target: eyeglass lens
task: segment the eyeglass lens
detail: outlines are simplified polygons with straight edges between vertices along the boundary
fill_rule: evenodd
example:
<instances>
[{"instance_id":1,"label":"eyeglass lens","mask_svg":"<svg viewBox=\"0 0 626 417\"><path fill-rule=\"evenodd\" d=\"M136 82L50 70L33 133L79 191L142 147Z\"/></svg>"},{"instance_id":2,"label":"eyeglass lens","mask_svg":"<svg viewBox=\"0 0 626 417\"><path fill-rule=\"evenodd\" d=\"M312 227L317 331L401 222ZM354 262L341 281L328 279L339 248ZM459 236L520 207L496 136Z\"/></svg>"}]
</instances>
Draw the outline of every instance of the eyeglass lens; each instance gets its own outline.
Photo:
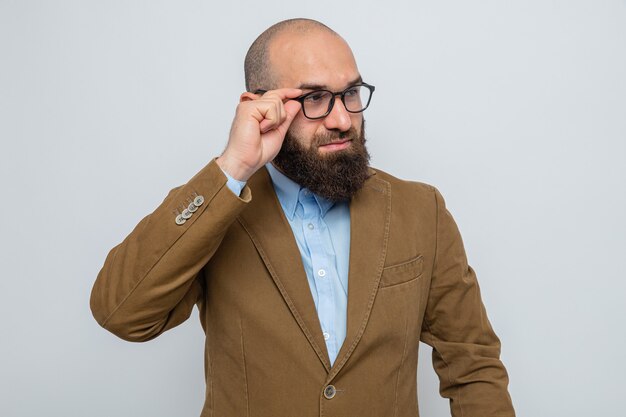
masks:
<instances>
[{"instance_id":1,"label":"eyeglass lens","mask_svg":"<svg viewBox=\"0 0 626 417\"><path fill-rule=\"evenodd\" d=\"M310 118L322 117L328 113L331 105L331 100L335 97L332 92L324 90L320 90L308 94L304 97L302 102L305 115ZM358 113L364 110L370 102L371 90L365 86L360 85L356 85L344 91L342 95L344 105L348 112Z\"/></svg>"}]
</instances>

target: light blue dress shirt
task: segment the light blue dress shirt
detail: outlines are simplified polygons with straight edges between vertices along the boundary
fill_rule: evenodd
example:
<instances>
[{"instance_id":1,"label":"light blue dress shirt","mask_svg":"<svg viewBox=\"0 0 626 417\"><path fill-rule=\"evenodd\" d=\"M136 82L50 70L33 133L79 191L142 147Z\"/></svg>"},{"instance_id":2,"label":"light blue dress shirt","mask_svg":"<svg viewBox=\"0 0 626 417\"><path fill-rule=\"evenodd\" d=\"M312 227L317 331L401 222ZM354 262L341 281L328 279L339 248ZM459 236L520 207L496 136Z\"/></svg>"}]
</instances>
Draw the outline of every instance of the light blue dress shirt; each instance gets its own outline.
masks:
<instances>
[{"instance_id":1,"label":"light blue dress shirt","mask_svg":"<svg viewBox=\"0 0 626 417\"><path fill-rule=\"evenodd\" d=\"M313 193L294 182L279 171L271 164L266 164L279 201L292 230L299 249L309 285L327 348L331 365L335 361L346 336L349 257L350 241L350 215L348 202L333 203ZM225 173L228 178L227 187L239 196L246 183L234 179Z\"/></svg>"}]
</instances>

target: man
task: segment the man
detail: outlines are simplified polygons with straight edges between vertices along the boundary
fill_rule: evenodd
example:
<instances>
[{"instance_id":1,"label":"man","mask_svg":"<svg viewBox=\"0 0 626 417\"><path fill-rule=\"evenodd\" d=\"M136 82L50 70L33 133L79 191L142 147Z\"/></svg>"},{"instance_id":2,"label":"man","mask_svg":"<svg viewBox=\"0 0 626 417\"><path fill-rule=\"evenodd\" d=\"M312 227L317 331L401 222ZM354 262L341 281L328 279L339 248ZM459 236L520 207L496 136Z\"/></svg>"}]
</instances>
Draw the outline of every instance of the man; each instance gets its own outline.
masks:
<instances>
[{"instance_id":1,"label":"man","mask_svg":"<svg viewBox=\"0 0 626 417\"><path fill-rule=\"evenodd\" d=\"M507 388L508 376L499 358L500 346L486 316L473 270L468 266L459 232L436 188L423 184L403 181L369 167L365 145L363 115L375 88L363 82L350 48L340 36L319 22L298 18L273 25L254 42L245 58L246 88L238 105L226 149L183 186L172 190L163 203L110 252L94 286L90 305L98 323L123 339L146 341L183 322L197 304L206 337L206 401L201 416L327 417L418 416L416 378L419 339L433 347L433 362L441 382L441 394L450 399L452 416L514 416Z\"/></svg>"}]
</instances>

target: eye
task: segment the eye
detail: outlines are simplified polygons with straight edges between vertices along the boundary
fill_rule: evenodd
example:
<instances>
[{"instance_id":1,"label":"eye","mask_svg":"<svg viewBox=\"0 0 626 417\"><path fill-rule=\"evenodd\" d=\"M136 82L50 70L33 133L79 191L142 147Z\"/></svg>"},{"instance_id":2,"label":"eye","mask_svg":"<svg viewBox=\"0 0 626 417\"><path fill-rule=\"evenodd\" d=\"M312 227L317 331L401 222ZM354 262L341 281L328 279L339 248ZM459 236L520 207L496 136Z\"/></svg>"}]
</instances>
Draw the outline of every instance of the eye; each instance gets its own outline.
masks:
<instances>
[{"instance_id":1,"label":"eye","mask_svg":"<svg viewBox=\"0 0 626 417\"><path fill-rule=\"evenodd\" d=\"M344 92L344 96L347 97L354 97L359 95L360 90L360 86L355 86L353 87L348 89Z\"/></svg>"},{"instance_id":2,"label":"eye","mask_svg":"<svg viewBox=\"0 0 626 417\"><path fill-rule=\"evenodd\" d=\"M309 103L317 103L324 100L327 97L328 93L324 91L316 91L311 93L304 98L305 101Z\"/></svg>"}]
</instances>

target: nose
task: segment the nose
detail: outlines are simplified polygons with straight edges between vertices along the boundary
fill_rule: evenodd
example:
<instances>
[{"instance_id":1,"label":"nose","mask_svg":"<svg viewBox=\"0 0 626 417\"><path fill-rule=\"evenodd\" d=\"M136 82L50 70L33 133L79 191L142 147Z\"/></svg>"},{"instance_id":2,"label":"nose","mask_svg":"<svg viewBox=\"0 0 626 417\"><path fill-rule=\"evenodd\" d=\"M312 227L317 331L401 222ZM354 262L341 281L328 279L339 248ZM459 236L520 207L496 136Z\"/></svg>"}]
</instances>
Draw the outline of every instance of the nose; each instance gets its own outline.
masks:
<instances>
[{"instance_id":1,"label":"nose","mask_svg":"<svg viewBox=\"0 0 626 417\"><path fill-rule=\"evenodd\" d=\"M325 117L324 122L324 126L329 130L338 130L343 132L349 130L352 124L350 113L346 109L341 99L337 96L334 97L334 104L332 109L330 113Z\"/></svg>"}]
</instances>

